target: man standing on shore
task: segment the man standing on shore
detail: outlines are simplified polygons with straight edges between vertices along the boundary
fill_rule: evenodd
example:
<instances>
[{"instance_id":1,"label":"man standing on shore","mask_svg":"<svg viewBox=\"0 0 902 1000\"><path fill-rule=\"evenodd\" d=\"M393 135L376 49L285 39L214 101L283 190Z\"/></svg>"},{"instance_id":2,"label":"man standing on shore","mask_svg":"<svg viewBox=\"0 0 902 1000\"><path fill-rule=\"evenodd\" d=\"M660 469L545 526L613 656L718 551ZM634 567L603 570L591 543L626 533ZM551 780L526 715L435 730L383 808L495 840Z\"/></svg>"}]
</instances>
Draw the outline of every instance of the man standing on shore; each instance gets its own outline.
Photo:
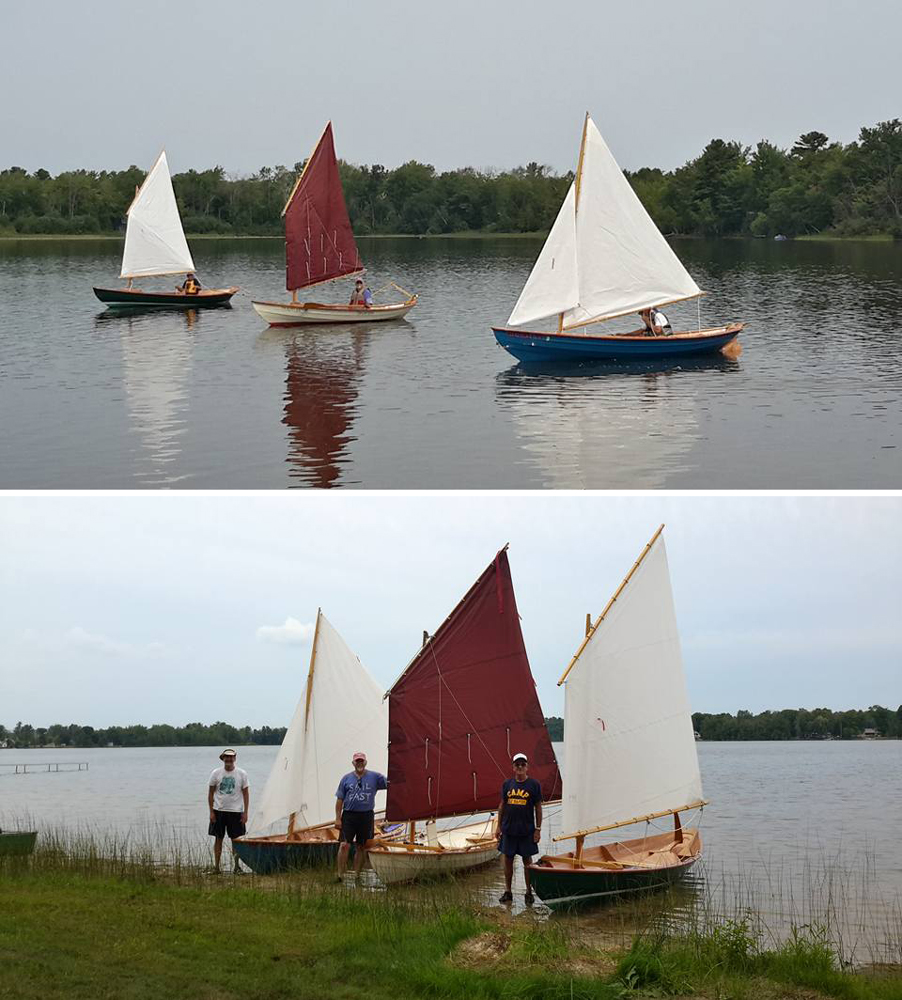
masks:
<instances>
[{"instance_id":1,"label":"man standing on shore","mask_svg":"<svg viewBox=\"0 0 902 1000\"><path fill-rule=\"evenodd\" d=\"M236 767L236 750L229 748L219 754L223 764L211 772L208 790L209 834L214 837L214 869L218 874L221 869L221 857L224 837L227 833L232 842L246 832L249 801L249 784L246 772ZM239 872L239 859L233 848L234 871Z\"/></svg>"},{"instance_id":2,"label":"man standing on shore","mask_svg":"<svg viewBox=\"0 0 902 1000\"><path fill-rule=\"evenodd\" d=\"M512 884L514 857L519 854L522 859L526 892L524 897L526 905L532 905L534 897L531 891L529 866L531 857L538 853L538 844L541 837L542 809L542 792L538 780L527 777L528 760L524 753L516 753L512 760L514 776L503 783L495 831L495 835L499 840L499 850L504 857L506 889L499 901L505 903L513 901Z\"/></svg>"},{"instance_id":3,"label":"man standing on shore","mask_svg":"<svg viewBox=\"0 0 902 1000\"><path fill-rule=\"evenodd\" d=\"M351 843L356 843L354 863L355 875L359 873L366 858L365 844L374 836L375 792L388 788L386 778L380 773L366 770L367 759L364 752L358 751L352 755L353 770L341 778L336 793L335 825L341 830L337 863L337 880L341 880L345 872Z\"/></svg>"}]
</instances>

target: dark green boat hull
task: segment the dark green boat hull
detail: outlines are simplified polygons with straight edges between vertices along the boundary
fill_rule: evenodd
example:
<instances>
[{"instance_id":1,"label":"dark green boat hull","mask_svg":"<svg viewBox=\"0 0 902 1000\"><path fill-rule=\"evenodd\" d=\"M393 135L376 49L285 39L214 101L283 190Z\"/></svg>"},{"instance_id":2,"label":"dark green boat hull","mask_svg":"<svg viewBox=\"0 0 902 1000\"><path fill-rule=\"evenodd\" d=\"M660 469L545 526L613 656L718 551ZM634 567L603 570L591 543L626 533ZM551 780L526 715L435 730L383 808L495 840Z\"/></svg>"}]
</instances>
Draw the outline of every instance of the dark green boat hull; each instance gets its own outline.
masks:
<instances>
[{"instance_id":1,"label":"dark green boat hull","mask_svg":"<svg viewBox=\"0 0 902 1000\"><path fill-rule=\"evenodd\" d=\"M187 295L174 292L156 292L122 289L109 289L94 287L93 291L97 298L109 306L117 308L140 307L158 307L188 309L207 308L227 305L238 289L234 287L226 289L205 290L198 294Z\"/></svg>"},{"instance_id":2,"label":"dark green boat hull","mask_svg":"<svg viewBox=\"0 0 902 1000\"><path fill-rule=\"evenodd\" d=\"M611 870L594 868L568 869L537 864L530 867L530 880L533 891L549 906L569 906L603 902L629 896L657 891L678 882L689 870L697 859L692 858L681 864L668 868Z\"/></svg>"},{"instance_id":3,"label":"dark green boat hull","mask_svg":"<svg viewBox=\"0 0 902 1000\"><path fill-rule=\"evenodd\" d=\"M25 831L0 832L0 856L27 855L32 853L36 842L37 832Z\"/></svg>"},{"instance_id":4,"label":"dark green boat hull","mask_svg":"<svg viewBox=\"0 0 902 1000\"><path fill-rule=\"evenodd\" d=\"M262 875L320 866L331 866L336 863L338 842L306 842L269 841L262 839L239 839L232 842L233 851L244 864L254 872ZM353 857L354 847L352 844L348 858Z\"/></svg>"}]
</instances>

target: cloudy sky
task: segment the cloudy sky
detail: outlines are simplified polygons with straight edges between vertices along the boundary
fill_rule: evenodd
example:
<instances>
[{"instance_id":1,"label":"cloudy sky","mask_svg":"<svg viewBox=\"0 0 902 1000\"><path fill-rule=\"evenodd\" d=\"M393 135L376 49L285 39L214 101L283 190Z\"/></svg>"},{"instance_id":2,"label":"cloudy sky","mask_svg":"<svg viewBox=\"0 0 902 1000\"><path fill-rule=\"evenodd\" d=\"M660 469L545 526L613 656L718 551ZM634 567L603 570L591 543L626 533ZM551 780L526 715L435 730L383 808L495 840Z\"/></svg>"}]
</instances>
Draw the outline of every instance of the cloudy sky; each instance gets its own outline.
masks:
<instances>
[{"instance_id":1,"label":"cloudy sky","mask_svg":"<svg viewBox=\"0 0 902 1000\"><path fill-rule=\"evenodd\" d=\"M164 145L174 171L221 165L231 173L250 173L263 165L292 164L306 157L328 118L334 121L339 155L353 162L396 166L414 157L443 169L465 166L507 168L535 160L563 171L574 166L584 110L591 112L623 167L676 167L695 155L715 136L753 144L764 137L786 148L801 133L816 129L843 143L856 139L860 126L899 116L898 42L902 28L902 8L896 0L760 1L747 5L698 0L676 4L653 0L616 4L579 0L563 5L537 0L495 4L466 0L444 5L395 0L312 3L294 0L262 0L252 5L236 0L159 0L150 6L95 0L90 4L2 4L3 50L0 72L0 167L121 169L132 163L148 167Z\"/></svg>"},{"instance_id":2,"label":"cloudy sky","mask_svg":"<svg viewBox=\"0 0 902 1000\"><path fill-rule=\"evenodd\" d=\"M375 495L333 494L237 495L0 496L0 722L111 724L200 721L284 725L290 717L306 676L315 611L319 606L380 683L388 688L418 647L423 629L433 631L506 541L526 643L546 714L563 714L563 695L555 682L582 638L586 612L599 613L659 523L663 522L693 709L704 711L798 707L862 707L902 703L902 622L898 612L902 559L902 497L616 497L573 495Z\"/></svg>"}]
</instances>

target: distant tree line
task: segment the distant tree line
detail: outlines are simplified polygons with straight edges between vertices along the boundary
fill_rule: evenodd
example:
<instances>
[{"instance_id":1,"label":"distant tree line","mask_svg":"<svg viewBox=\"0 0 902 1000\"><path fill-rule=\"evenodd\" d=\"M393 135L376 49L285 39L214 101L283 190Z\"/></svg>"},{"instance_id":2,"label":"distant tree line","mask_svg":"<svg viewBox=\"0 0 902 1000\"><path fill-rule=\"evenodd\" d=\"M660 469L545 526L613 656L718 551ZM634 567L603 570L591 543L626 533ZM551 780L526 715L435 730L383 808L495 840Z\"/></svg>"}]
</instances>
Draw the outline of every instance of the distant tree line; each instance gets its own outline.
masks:
<instances>
[{"instance_id":1,"label":"distant tree line","mask_svg":"<svg viewBox=\"0 0 902 1000\"><path fill-rule=\"evenodd\" d=\"M767 711L756 714L741 709L734 715L723 713L718 714L694 713L692 717L694 727L703 740L785 740L833 738L838 739L858 739L868 730L876 730L881 737L902 738L902 704L895 711L878 705L862 710L833 711L825 708Z\"/></svg>"},{"instance_id":2,"label":"distant tree line","mask_svg":"<svg viewBox=\"0 0 902 1000\"><path fill-rule=\"evenodd\" d=\"M58 724L45 728L19 722L10 731L0 724L0 747L103 747L280 745L284 737L286 728L235 726L222 722L207 725L197 722L179 728L164 724L119 726L98 729L88 726ZM692 720L695 731L705 740L785 740L834 738L839 739L858 739L868 730L875 730L881 737L902 738L902 704L895 711L878 705L862 710L834 711L826 708L767 711L757 714L741 709L735 715L725 714L693 713ZM564 719L549 716L545 721L552 742L562 742L564 737Z\"/></svg>"},{"instance_id":3,"label":"distant tree line","mask_svg":"<svg viewBox=\"0 0 902 1000\"><path fill-rule=\"evenodd\" d=\"M647 167L626 175L654 220L664 233L705 236L756 236L828 233L843 236L889 234L902 239L902 122L899 118L862 128L857 141L844 145L817 131L807 132L787 151L763 139L753 149L733 140L713 139L699 156L672 172ZM352 225L357 234L438 234L470 231L512 233L549 230L574 175L559 175L536 162L505 172L478 171L470 167L438 173L433 166L412 160L396 168L339 164ZM31 174L17 166L0 171L0 234L109 234L123 230L125 213L146 172L133 165L124 171L66 171L54 177L42 168ZM251 177L228 177L221 166L174 175L173 180L186 231L193 234L274 235L282 231L280 213L303 162L293 166L264 167Z\"/></svg>"},{"instance_id":4,"label":"distant tree line","mask_svg":"<svg viewBox=\"0 0 902 1000\"><path fill-rule=\"evenodd\" d=\"M218 722L208 725L197 722L178 727L165 724L117 726L96 729L90 726L55 724L45 728L19 722L10 731L0 724L0 744L18 748L41 747L83 747L216 746L260 744L265 745L280 745L287 729L266 726L256 729L248 726L236 727L224 722Z\"/></svg>"}]
</instances>

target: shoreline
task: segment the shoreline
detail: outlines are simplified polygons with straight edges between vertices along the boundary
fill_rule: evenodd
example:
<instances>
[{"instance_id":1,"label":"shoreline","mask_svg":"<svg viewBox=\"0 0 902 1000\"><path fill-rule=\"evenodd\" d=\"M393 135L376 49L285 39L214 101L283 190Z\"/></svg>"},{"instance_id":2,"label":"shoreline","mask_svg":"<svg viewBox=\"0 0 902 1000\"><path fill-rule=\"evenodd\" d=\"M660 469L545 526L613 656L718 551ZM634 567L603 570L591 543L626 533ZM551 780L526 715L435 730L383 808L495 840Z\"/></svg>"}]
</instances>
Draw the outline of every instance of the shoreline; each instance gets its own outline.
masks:
<instances>
[{"instance_id":1,"label":"shoreline","mask_svg":"<svg viewBox=\"0 0 902 1000\"><path fill-rule=\"evenodd\" d=\"M493 239L516 240L543 240L549 235L546 231L514 232L459 231L451 233L429 234L369 234L356 236L356 240L433 240L462 239L484 240ZM77 242L124 241L125 234L98 233L94 234L0 234L0 242L29 242L68 241ZM890 243L902 243L889 234L846 236L826 234L806 234L787 238L786 242ZM187 239L194 241L230 241L255 240L284 241L284 234L264 235L242 234L195 234L185 233ZM676 240L721 240L727 242L744 241L770 243L776 242L773 237L736 236L706 237L687 234L667 234L666 238Z\"/></svg>"},{"instance_id":2,"label":"shoreline","mask_svg":"<svg viewBox=\"0 0 902 1000\"><path fill-rule=\"evenodd\" d=\"M473 895L451 880L403 894L355 883L335 884L331 869L311 869L288 876L216 875L178 861L166 867L121 852L108 856L94 844L51 843L27 859L1 858L0 946L4 949L4 976L19 1000L80 1000L108 994L116 981L128 981L131 996L158 997L215 995L244 997L358 995L378 1000L439 996L448 1000L510 996L610 1000L678 994L685 997L746 996L769 1000L793 996L890 1000L899 996L899 963L872 957L853 971L825 927L801 927L783 944L768 939L745 915L683 914L680 924L672 923L673 900L665 893L595 911L599 917L588 925L577 915L551 914L542 906L516 913ZM220 960L231 948L240 950L243 962L231 965ZM166 975L160 980L159 949L167 954ZM306 992L297 992L302 975Z\"/></svg>"}]
</instances>

